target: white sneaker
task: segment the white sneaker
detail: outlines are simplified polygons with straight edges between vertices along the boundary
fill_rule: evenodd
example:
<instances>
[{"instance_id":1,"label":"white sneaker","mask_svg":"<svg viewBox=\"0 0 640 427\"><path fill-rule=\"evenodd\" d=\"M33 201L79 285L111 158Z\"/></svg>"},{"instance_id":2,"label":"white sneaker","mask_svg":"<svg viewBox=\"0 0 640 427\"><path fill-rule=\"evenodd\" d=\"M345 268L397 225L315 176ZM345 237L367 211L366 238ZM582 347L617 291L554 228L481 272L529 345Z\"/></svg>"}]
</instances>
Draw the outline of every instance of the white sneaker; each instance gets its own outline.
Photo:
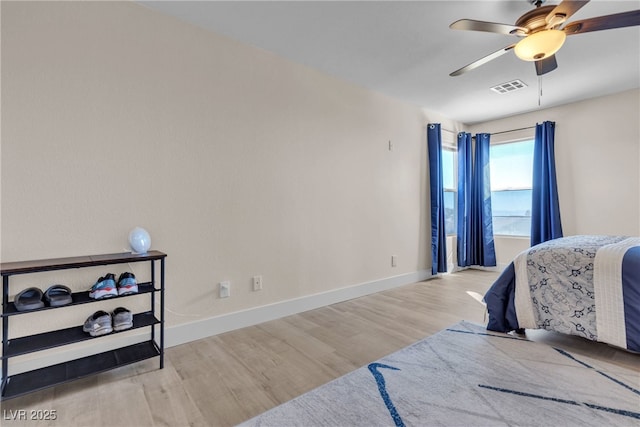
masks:
<instances>
[{"instance_id":1,"label":"white sneaker","mask_svg":"<svg viewBox=\"0 0 640 427\"><path fill-rule=\"evenodd\" d=\"M120 331L128 329L132 327L133 325L132 313L127 309L122 307L118 307L113 311L112 316L113 329L116 331Z\"/></svg>"},{"instance_id":2,"label":"white sneaker","mask_svg":"<svg viewBox=\"0 0 640 427\"><path fill-rule=\"evenodd\" d=\"M113 332L111 314L101 310L96 312L88 318L85 322L83 327L83 331L89 334L94 337L104 335Z\"/></svg>"}]
</instances>

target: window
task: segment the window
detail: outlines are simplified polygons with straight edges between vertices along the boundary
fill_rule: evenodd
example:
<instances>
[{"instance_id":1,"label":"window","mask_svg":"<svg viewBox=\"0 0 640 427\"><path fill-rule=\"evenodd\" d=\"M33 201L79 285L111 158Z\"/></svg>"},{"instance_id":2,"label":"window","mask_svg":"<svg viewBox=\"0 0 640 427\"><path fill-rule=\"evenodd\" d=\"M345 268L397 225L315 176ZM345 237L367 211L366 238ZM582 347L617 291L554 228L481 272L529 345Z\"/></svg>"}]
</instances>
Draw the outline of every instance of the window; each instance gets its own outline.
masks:
<instances>
[{"instance_id":1,"label":"window","mask_svg":"<svg viewBox=\"0 0 640 427\"><path fill-rule=\"evenodd\" d=\"M443 176L444 198L445 220L445 231L447 235L456 234L457 210L457 153L455 147L443 146L442 149Z\"/></svg>"},{"instance_id":2,"label":"window","mask_svg":"<svg viewBox=\"0 0 640 427\"><path fill-rule=\"evenodd\" d=\"M493 224L494 235L530 236L532 195L533 157L534 140L511 142L492 145L490 151L490 170Z\"/></svg>"}]
</instances>

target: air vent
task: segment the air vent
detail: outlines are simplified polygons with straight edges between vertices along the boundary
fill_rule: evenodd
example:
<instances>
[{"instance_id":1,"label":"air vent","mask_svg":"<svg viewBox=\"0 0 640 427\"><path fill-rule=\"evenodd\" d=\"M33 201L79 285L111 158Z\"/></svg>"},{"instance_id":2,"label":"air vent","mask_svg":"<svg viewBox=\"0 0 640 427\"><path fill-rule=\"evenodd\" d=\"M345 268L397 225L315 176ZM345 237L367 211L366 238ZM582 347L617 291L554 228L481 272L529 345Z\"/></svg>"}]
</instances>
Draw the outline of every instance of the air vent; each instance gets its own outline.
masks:
<instances>
[{"instance_id":1,"label":"air vent","mask_svg":"<svg viewBox=\"0 0 640 427\"><path fill-rule=\"evenodd\" d=\"M498 85L490 88L492 90L497 93L502 94L513 92L517 90L523 89L527 87L525 83L520 80L514 80L509 82Z\"/></svg>"}]
</instances>

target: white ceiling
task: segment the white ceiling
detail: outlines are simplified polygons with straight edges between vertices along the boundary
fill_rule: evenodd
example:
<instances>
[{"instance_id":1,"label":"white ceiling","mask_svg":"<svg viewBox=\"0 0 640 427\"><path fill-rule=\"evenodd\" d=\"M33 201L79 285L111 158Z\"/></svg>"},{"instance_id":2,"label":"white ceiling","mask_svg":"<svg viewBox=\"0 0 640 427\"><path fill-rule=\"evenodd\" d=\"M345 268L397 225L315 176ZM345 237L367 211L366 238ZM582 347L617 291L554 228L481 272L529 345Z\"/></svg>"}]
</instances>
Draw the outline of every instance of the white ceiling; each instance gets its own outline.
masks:
<instances>
[{"instance_id":1,"label":"white ceiling","mask_svg":"<svg viewBox=\"0 0 640 427\"><path fill-rule=\"evenodd\" d=\"M512 24L523 14L534 7L526 0L498 1L449 1L139 1L143 5L237 40L314 68L369 89L412 103L460 122L470 124L640 87L640 26L571 35L556 56L559 68L538 79L533 64L519 60L512 51L462 76L450 77L450 72L517 41L517 37L481 32L451 30L448 24L462 18ZM568 22L604 15L638 9L640 0L592 0L570 18ZM526 89L501 95L491 91L489 87L518 79L529 85ZM549 0L545 5L559 4L560 0ZM543 92L539 106L539 86Z\"/></svg>"}]
</instances>

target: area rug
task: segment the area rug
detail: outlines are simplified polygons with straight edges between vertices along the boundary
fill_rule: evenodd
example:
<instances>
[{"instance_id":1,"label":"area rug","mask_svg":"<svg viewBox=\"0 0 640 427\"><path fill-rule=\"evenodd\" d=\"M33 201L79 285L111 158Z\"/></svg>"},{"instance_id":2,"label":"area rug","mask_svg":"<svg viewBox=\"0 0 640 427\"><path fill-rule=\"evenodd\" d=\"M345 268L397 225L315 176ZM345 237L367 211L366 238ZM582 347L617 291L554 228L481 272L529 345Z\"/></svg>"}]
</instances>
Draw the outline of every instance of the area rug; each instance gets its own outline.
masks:
<instances>
[{"instance_id":1,"label":"area rug","mask_svg":"<svg viewBox=\"0 0 640 427\"><path fill-rule=\"evenodd\" d=\"M313 390L245 422L240 426L306 426L551 426L640 426L640 374L636 371L581 356L573 355L563 350L515 336L486 331L483 326L467 322L461 322L434 335Z\"/></svg>"}]
</instances>

